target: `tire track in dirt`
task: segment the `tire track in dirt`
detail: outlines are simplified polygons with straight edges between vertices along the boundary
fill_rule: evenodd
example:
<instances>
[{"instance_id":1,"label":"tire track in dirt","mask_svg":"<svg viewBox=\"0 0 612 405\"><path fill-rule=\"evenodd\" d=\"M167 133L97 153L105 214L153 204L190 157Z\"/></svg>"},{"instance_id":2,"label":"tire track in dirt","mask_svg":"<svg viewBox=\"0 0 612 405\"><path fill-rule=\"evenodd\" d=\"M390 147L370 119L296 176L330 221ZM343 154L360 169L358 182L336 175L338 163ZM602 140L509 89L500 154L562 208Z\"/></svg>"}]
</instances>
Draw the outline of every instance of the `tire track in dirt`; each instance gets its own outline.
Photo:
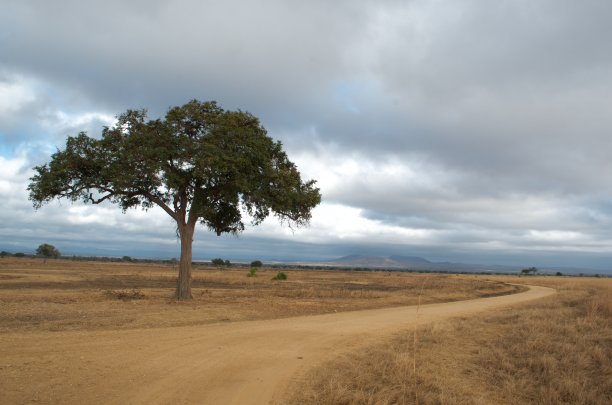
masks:
<instances>
[{"instance_id":1,"label":"tire track in dirt","mask_svg":"<svg viewBox=\"0 0 612 405\"><path fill-rule=\"evenodd\" d=\"M398 331L414 326L458 316L467 316L551 295L555 291L549 288L530 286L528 291L517 294L447 303L421 305L418 314L415 306L390 308L270 320L212 324L195 326L114 331L42 332L0 335L0 402L10 404L34 402L54 404L105 404L118 403L141 404L252 404L281 403L289 388L309 369L342 352L353 350Z\"/></svg>"}]
</instances>

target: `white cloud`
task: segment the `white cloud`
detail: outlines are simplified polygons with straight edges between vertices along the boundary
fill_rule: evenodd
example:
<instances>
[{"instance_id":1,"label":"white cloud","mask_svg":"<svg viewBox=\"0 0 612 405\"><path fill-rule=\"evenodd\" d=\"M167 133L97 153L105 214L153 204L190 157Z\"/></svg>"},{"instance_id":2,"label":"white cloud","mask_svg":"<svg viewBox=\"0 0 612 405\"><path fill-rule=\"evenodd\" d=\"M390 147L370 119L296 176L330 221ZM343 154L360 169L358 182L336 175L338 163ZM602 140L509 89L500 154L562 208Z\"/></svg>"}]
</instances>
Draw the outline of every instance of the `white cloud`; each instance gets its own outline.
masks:
<instances>
[{"instance_id":1,"label":"white cloud","mask_svg":"<svg viewBox=\"0 0 612 405\"><path fill-rule=\"evenodd\" d=\"M390 225L376 220L364 218L362 209L325 202L313 210L313 215L310 227L293 229L281 225L273 218L268 219L256 229L247 229L246 232L260 237L275 238L281 239L286 238L290 240L314 244L337 243L362 243L367 242L377 245L386 243L401 244L408 242L415 245L421 245L433 241L433 236L437 231L433 230Z\"/></svg>"},{"instance_id":2,"label":"white cloud","mask_svg":"<svg viewBox=\"0 0 612 405\"><path fill-rule=\"evenodd\" d=\"M347 152L338 147L325 147L321 146L314 151L305 151L290 155L303 173L303 177L316 179L325 199L337 202L339 198L344 203L350 204L350 200L344 198L348 193L357 200L362 196L383 199L392 199L394 194L407 190L414 194L426 194L437 193L441 195L453 192L453 182L455 174L431 163L417 155L409 156L403 159L391 154L374 158L364 153L356 152Z\"/></svg>"},{"instance_id":3,"label":"white cloud","mask_svg":"<svg viewBox=\"0 0 612 405\"><path fill-rule=\"evenodd\" d=\"M11 114L13 114L21 109L28 104L34 102L37 96L36 91L32 83L19 76L12 75L3 80L0 76L0 117L3 121L9 119Z\"/></svg>"},{"instance_id":4,"label":"white cloud","mask_svg":"<svg viewBox=\"0 0 612 405\"><path fill-rule=\"evenodd\" d=\"M46 129L54 133L58 133L73 130L87 128L91 128L92 124L96 126L96 128L92 128L89 132L100 133L102 125L111 126L117 121L115 117L108 114L96 112L68 113L62 110L48 111L41 121L41 125Z\"/></svg>"},{"instance_id":5,"label":"white cloud","mask_svg":"<svg viewBox=\"0 0 612 405\"><path fill-rule=\"evenodd\" d=\"M535 242L548 242L563 243L565 244L577 242L585 239L585 235L579 232L568 231L552 230L538 231L540 230L529 230L527 236L528 239Z\"/></svg>"}]
</instances>

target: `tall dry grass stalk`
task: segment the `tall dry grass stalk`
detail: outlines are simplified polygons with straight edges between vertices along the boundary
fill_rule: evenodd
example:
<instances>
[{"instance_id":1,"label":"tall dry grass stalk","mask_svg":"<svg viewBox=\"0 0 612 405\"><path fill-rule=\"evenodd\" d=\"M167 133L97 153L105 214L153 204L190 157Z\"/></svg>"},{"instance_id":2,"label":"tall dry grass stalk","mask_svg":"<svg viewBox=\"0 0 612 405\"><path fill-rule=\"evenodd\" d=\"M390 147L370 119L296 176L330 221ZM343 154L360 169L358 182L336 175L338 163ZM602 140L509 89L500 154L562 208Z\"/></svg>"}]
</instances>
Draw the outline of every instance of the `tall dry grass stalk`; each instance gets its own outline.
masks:
<instances>
[{"instance_id":1,"label":"tall dry grass stalk","mask_svg":"<svg viewBox=\"0 0 612 405\"><path fill-rule=\"evenodd\" d=\"M601 286L597 286L593 288L588 304L588 318L591 319L601 318L612 319L612 289L606 288Z\"/></svg>"},{"instance_id":2,"label":"tall dry grass stalk","mask_svg":"<svg viewBox=\"0 0 612 405\"><path fill-rule=\"evenodd\" d=\"M418 296L418 300L416 308L416 320L414 325L413 338L413 366L414 386L414 390L415 404L418 405L419 404L418 395L418 385L417 362L417 355L418 331L421 302L426 281L429 279L427 278L423 278L419 292Z\"/></svg>"}]
</instances>

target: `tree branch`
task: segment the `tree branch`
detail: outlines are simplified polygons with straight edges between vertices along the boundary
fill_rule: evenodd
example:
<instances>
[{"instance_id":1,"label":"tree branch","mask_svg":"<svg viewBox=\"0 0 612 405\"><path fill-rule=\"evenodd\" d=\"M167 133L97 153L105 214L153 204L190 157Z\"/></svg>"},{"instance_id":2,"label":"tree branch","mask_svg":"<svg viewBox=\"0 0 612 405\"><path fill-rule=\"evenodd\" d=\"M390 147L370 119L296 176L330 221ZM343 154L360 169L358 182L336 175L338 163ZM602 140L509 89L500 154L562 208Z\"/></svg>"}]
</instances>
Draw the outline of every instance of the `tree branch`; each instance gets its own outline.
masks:
<instances>
[{"instance_id":1,"label":"tree branch","mask_svg":"<svg viewBox=\"0 0 612 405\"><path fill-rule=\"evenodd\" d=\"M178 222L179 221L178 212L173 211L162 199L150 193L147 192L143 194L147 197L152 201L159 206L171 216L174 220Z\"/></svg>"},{"instance_id":2,"label":"tree branch","mask_svg":"<svg viewBox=\"0 0 612 405\"><path fill-rule=\"evenodd\" d=\"M89 196L89 200L90 200L92 204L99 204L117 194L114 193L110 193L107 195L99 199L94 199L93 197L93 193L90 193Z\"/></svg>"},{"instance_id":3,"label":"tree branch","mask_svg":"<svg viewBox=\"0 0 612 405\"><path fill-rule=\"evenodd\" d=\"M88 198L92 204L99 204L106 200L110 199L114 196L121 195L125 196L130 197L141 195L146 197L159 206L169 215L176 221L178 221L178 217L176 212L171 209L162 199L154 195L147 191L126 192L122 191L114 191L105 187L94 187L100 190L108 192L108 194L98 199L93 198L93 193L90 193Z\"/></svg>"},{"instance_id":4,"label":"tree branch","mask_svg":"<svg viewBox=\"0 0 612 405\"><path fill-rule=\"evenodd\" d=\"M97 203L101 202L115 195L123 195L128 197L132 197L140 195L144 196L148 198L153 202L162 208L169 215L176 221L178 221L176 212L171 209L162 199L149 192L144 190L140 190L135 192L117 192L107 188L99 187L98 188L103 190L109 192L109 194L101 199ZM91 193L90 198L91 200Z\"/></svg>"},{"instance_id":5,"label":"tree branch","mask_svg":"<svg viewBox=\"0 0 612 405\"><path fill-rule=\"evenodd\" d=\"M198 208L197 206L200 200L201 192L200 182L196 181L194 185L194 190L192 199L191 204L189 208L188 223L194 225L197 221L199 212L197 212Z\"/></svg>"}]
</instances>

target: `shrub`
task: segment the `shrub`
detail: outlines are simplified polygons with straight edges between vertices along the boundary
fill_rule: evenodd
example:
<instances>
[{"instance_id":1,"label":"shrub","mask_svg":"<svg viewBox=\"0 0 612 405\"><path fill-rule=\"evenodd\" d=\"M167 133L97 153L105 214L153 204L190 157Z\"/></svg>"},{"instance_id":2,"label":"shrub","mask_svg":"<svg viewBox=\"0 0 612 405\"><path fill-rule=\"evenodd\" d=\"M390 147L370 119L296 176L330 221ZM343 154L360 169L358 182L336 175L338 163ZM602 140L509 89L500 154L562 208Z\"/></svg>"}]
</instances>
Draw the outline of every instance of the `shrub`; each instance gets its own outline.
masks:
<instances>
[{"instance_id":1,"label":"shrub","mask_svg":"<svg viewBox=\"0 0 612 405\"><path fill-rule=\"evenodd\" d=\"M16 254L15 252L14 257L18 257L22 258L26 256L25 253L19 252L17 253Z\"/></svg>"},{"instance_id":2,"label":"shrub","mask_svg":"<svg viewBox=\"0 0 612 405\"><path fill-rule=\"evenodd\" d=\"M279 271L272 279L273 280L286 280L287 278L287 277L286 273L282 272Z\"/></svg>"},{"instance_id":3,"label":"shrub","mask_svg":"<svg viewBox=\"0 0 612 405\"><path fill-rule=\"evenodd\" d=\"M254 260L256 261L252 261L250 265L252 267L262 267L263 263L259 260Z\"/></svg>"},{"instance_id":4,"label":"shrub","mask_svg":"<svg viewBox=\"0 0 612 405\"><path fill-rule=\"evenodd\" d=\"M134 289L128 290L108 290L104 293L110 297L122 300L124 301L144 299L145 295L138 289Z\"/></svg>"},{"instance_id":5,"label":"shrub","mask_svg":"<svg viewBox=\"0 0 612 405\"><path fill-rule=\"evenodd\" d=\"M211 263L216 266L221 266L225 265L225 261L221 258L216 258L211 260Z\"/></svg>"},{"instance_id":6,"label":"shrub","mask_svg":"<svg viewBox=\"0 0 612 405\"><path fill-rule=\"evenodd\" d=\"M256 277L257 269L258 268L253 267L249 270L249 274L248 272L247 277Z\"/></svg>"},{"instance_id":7,"label":"shrub","mask_svg":"<svg viewBox=\"0 0 612 405\"><path fill-rule=\"evenodd\" d=\"M0 251L0 257L5 258L3 257L10 256L12 255L10 253L6 251L2 251L1 253Z\"/></svg>"}]
</instances>

